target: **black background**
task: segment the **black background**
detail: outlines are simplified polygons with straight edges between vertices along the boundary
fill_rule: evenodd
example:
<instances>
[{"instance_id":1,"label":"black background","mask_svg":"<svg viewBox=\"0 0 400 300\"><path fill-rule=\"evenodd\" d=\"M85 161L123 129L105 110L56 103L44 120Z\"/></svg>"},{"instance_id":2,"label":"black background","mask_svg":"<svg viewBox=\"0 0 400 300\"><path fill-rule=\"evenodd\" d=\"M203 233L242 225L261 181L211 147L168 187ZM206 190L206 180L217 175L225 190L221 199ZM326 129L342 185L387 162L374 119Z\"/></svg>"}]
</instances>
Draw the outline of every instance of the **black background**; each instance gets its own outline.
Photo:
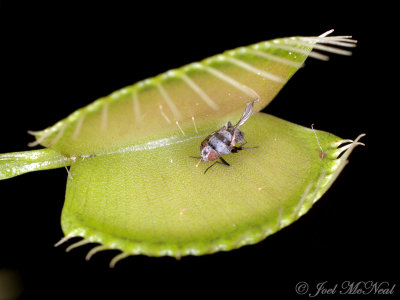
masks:
<instances>
[{"instance_id":1,"label":"black background","mask_svg":"<svg viewBox=\"0 0 400 300\"><path fill-rule=\"evenodd\" d=\"M354 138L361 133L366 133L366 147L357 147L350 157L350 162L333 186L308 213L295 223L256 245L244 247L238 250L200 257L185 257L178 261L172 258L131 257L119 263L115 269L108 269L108 262L118 252L110 251L97 254L87 263L84 258L91 245L65 253L65 245L57 248L52 247L62 236L60 221L67 173L64 169L28 174L0 182L0 268L18 270L24 290L23 299L93 298L106 295L119 299L133 299L144 293L149 297L158 294L189 298L195 296L224 296L260 293L265 300L270 295L306 297L297 295L294 289L297 282L304 281L312 285L325 280L330 286L348 280L384 280L399 284L398 210L394 172L398 147L393 146L396 119L392 117L394 96L388 94L390 74L381 68L392 69L397 57L391 56L390 45L382 36L390 26L382 22L380 18L391 19L375 7L353 7L337 3L326 7L288 3L277 8L249 1L219 5L203 3L182 4L178 6L167 4L120 6L115 5L27 4L16 1L3 1L1 5L1 60L0 153L28 150L27 143L33 140L25 131L43 129L97 98L137 81L232 48L278 37L299 35L316 36L334 27L336 35L351 35L360 42L350 58L331 55L329 63L308 59L305 68L299 70L265 111L278 117L309 127L314 123L316 128L326 130L344 138Z\"/></svg>"}]
</instances>

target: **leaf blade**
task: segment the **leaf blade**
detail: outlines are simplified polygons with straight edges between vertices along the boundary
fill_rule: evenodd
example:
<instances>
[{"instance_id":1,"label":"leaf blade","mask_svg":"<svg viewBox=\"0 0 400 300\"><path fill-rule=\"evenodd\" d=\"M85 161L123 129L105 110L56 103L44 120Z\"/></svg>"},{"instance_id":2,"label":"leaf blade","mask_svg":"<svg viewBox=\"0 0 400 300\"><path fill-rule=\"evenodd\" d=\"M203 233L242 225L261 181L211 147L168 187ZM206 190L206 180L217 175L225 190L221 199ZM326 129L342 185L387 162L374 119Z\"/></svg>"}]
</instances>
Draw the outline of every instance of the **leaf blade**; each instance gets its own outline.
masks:
<instances>
[{"instance_id":1,"label":"leaf blade","mask_svg":"<svg viewBox=\"0 0 400 300\"><path fill-rule=\"evenodd\" d=\"M312 130L260 113L251 118L244 128L250 144L260 143L261 148L225 157L232 164L228 169L218 165L203 176L204 167L195 168L195 161L188 158L201 141L201 136L179 143L143 151L108 154L79 161L70 168L73 179L68 180L66 200L62 216L62 226L66 236L81 236L93 242L99 242L109 249L119 249L128 254L144 254L152 256L179 256L193 254L198 255L233 249L257 242L291 223L306 212L322 194L330 183L336 170L342 167L343 162L337 158L337 146L341 139L328 133L317 131L319 141L326 155L320 156L319 146ZM155 164L149 157L158 157Z\"/></svg>"},{"instance_id":2,"label":"leaf blade","mask_svg":"<svg viewBox=\"0 0 400 300\"><path fill-rule=\"evenodd\" d=\"M277 39L227 51L222 54L216 55L199 62L193 63L142 81L119 90L106 97L101 98L72 114L46 130L33 133L37 139L31 146L39 144L54 149L67 156L74 155L82 156L113 151L125 146L145 142L154 137L159 138L179 132L176 121L184 130L192 126L192 116L196 120L198 127L208 131L216 126L220 126L240 114L243 106L250 101L260 97L260 103L255 107L255 111L259 111L267 105L300 67L311 51L315 41L309 41L296 45L295 41L301 41L299 37L288 39ZM281 46L287 44L291 45L289 51Z\"/></svg>"}]
</instances>

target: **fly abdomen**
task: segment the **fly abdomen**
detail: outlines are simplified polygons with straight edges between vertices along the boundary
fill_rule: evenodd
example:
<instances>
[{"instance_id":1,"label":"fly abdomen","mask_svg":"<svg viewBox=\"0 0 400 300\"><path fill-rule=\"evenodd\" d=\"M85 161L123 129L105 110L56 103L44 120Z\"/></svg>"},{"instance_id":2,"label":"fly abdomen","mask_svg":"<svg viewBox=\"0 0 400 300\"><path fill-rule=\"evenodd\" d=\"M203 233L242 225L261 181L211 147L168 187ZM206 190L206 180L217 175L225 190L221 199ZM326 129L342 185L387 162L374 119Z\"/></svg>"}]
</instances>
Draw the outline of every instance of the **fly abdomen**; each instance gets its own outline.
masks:
<instances>
[{"instance_id":1,"label":"fly abdomen","mask_svg":"<svg viewBox=\"0 0 400 300\"><path fill-rule=\"evenodd\" d=\"M232 135L226 130L222 130L224 131L219 131L212 135L209 140L209 145L220 154L227 154L231 153L231 149L230 145L232 137Z\"/></svg>"}]
</instances>

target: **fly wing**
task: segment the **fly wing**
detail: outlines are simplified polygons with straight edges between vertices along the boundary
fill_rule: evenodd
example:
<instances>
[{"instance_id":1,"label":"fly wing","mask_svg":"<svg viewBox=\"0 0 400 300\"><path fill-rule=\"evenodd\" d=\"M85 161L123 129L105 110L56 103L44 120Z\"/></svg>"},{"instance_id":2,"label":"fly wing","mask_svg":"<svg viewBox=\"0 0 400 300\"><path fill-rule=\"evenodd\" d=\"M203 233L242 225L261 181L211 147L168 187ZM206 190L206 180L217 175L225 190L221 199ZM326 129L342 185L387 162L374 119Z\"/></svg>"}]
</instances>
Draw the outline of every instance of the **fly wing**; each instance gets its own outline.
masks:
<instances>
[{"instance_id":1,"label":"fly wing","mask_svg":"<svg viewBox=\"0 0 400 300\"><path fill-rule=\"evenodd\" d=\"M234 127L233 130L232 139L230 145L232 147L234 147L236 142L237 142L236 139L237 129L245 123L251 116L253 111L253 107L254 103L259 101L259 98L256 98L256 99L246 104L246 107L241 117L238 122Z\"/></svg>"},{"instance_id":2,"label":"fly wing","mask_svg":"<svg viewBox=\"0 0 400 300\"><path fill-rule=\"evenodd\" d=\"M247 103L246 106L246 107L240 119L237 124L236 124L234 128L236 129L243 125L251 116L253 111L253 106L255 102L259 102L259 100L258 98L252 101Z\"/></svg>"}]
</instances>

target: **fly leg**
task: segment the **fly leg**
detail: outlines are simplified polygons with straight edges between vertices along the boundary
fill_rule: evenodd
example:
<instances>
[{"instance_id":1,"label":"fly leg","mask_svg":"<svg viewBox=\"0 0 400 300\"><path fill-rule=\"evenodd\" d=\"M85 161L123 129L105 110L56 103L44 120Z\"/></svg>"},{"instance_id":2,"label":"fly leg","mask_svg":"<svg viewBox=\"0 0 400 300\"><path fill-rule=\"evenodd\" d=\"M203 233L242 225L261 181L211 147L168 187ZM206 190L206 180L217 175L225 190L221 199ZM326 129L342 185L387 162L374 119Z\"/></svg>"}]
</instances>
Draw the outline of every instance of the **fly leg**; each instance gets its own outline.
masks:
<instances>
[{"instance_id":1,"label":"fly leg","mask_svg":"<svg viewBox=\"0 0 400 300\"><path fill-rule=\"evenodd\" d=\"M219 163L225 166L229 166L231 165L222 158L223 157L219 157L219 158L222 162L223 163Z\"/></svg>"},{"instance_id":2,"label":"fly leg","mask_svg":"<svg viewBox=\"0 0 400 300\"><path fill-rule=\"evenodd\" d=\"M239 150L241 150L250 149L259 148L259 146L247 147L240 146L236 148Z\"/></svg>"},{"instance_id":3,"label":"fly leg","mask_svg":"<svg viewBox=\"0 0 400 300\"><path fill-rule=\"evenodd\" d=\"M213 166L218 163L219 164L229 167L227 166L230 166L228 162L227 162L221 157L218 158L222 161L221 162L217 161L216 160L213 164L206 168L206 171L205 169L204 173L205 175L207 171Z\"/></svg>"},{"instance_id":4,"label":"fly leg","mask_svg":"<svg viewBox=\"0 0 400 300\"><path fill-rule=\"evenodd\" d=\"M240 146L234 146L234 147L231 151L232 153L236 153L240 151L241 150L250 149L259 148L259 146L249 147L243 147L244 144L247 144L245 143Z\"/></svg>"}]
</instances>

